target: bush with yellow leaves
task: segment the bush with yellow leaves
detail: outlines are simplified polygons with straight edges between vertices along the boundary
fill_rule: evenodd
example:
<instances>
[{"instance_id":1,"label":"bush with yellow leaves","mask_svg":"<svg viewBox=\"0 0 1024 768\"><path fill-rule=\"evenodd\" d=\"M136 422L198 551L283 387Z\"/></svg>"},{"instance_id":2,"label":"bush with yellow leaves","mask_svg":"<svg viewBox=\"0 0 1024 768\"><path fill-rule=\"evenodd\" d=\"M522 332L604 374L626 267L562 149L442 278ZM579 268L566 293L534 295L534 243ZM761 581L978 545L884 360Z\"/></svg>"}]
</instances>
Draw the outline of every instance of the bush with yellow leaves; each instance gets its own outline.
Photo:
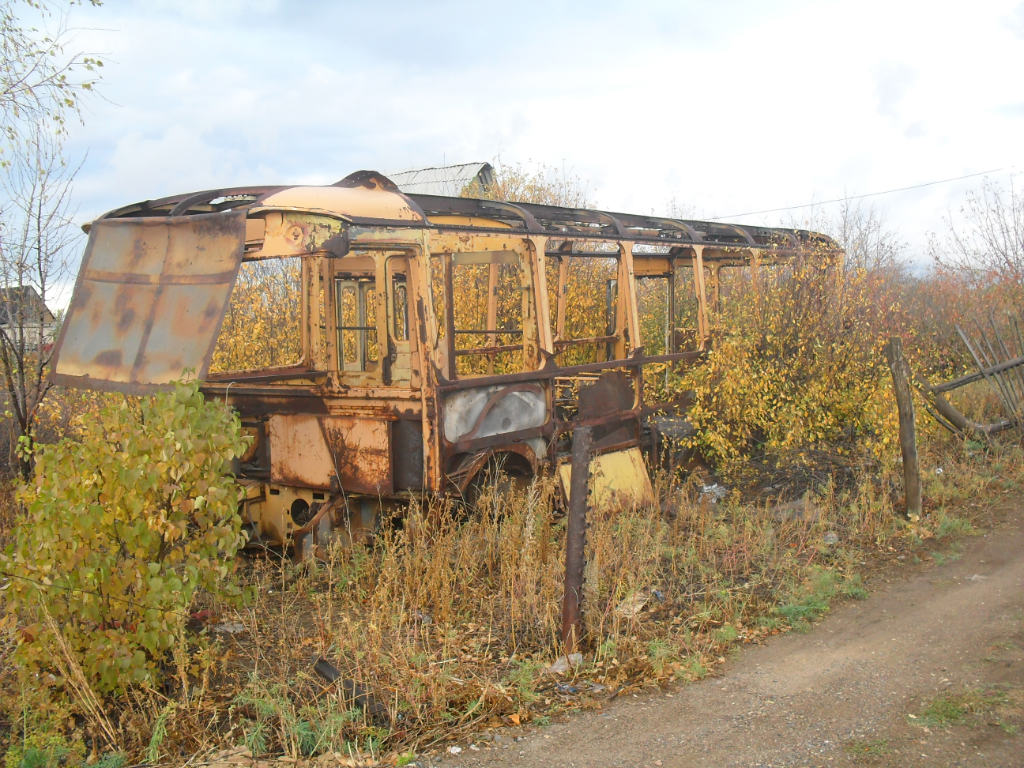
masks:
<instances>
[{"instance_id":1,"label":"bush with yellow leaves","mask_svg":"<svg viewBox=\"0 0 1024 768\"><path fill-rule=\"evenodd\" d=\"M690 444L727 474L736 474L749 459L758 458L771 461L806 462L812 454L851 455L878 459L889 453L896 440L897 424L891 381L882 349L900 309L875 292L871 274L861 269L844 274L837 266L826 268L807 260L745 276L743 290L726 297L713 322L716 339L706 365L691 370L684 385L692 388L696 399L688 417L697 430Z\"/></svg>"},{"instance_id":2,"label":"bush with yellow leaves","mask_svg":"<svg viewBox=\"0 0 1024 768\"><path fill-rule=\"evenodd\" d=\"M104 406L82 428L79 441L68 439L38 448L35 478L21 490L22 513L11 549L0 557L3 571L11 577L5 607L22 622L21 639L14 660L36 680L51 679L59 687L83 680L100 695L158 681L172 651L183 649L187 610L200 589L226 596L235 552L244 543L237 485L226 469L245 447L237 415L220 402L205 401L194 382L151 397ZM178 653L177 672L184 681L186 659ZM55 677L35 674L53 670Z\"/></svg>"}]
</instances>

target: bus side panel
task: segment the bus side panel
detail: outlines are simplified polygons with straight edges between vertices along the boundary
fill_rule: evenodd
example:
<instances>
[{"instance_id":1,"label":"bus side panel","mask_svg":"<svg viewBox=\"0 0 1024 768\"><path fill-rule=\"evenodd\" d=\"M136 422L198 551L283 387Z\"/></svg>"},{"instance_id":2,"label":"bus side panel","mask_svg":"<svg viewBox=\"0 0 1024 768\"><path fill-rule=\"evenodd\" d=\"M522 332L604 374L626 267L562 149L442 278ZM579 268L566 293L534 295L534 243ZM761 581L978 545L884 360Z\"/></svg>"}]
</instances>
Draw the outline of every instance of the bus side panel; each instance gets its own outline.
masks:
<instances>
[{"instance_id":1,"label":"bus side panel","mask_svg":"<svg viewBox=\"0 0 1024 768\"><path fill-rule=\"evenodd\" d=\"M349 416L319 416L307 414L271 415L268 425L272 481L280 484L312 488L341 489L350 492L388 495L393 492L389 422L381 419Z\"/></svg>"}]
</instances>

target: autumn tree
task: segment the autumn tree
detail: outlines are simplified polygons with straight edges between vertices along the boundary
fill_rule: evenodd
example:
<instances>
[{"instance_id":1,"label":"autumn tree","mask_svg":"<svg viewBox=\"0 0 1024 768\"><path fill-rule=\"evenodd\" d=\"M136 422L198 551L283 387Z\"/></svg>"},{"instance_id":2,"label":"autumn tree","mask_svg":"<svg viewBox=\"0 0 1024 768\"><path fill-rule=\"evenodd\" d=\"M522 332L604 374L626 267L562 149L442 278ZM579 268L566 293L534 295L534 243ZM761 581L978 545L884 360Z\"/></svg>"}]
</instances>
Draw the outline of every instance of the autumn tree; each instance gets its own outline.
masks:
<instances>
[{"instance_id":1,"label":"autumn tree","mask_svg":"<svg viewBox=\"0 0 1024 768\"><path fill-rule=\"evenodd\" d=\"M729 477L740 478L761 466L777 473L781 468L794 477L819 477L891 456L895 440L895 411L882 346L891 334L907 338L913 350L918 328L906 306L916 283L906 264L906 244L875 209L847 202L834 216L816 216L790 225L829 233L845 252L841 268L829 253L809 249L790 262L754 270L737 270L729 294L711 318L715 342L706 362L686 374L681 386L692 389L695 401L688 415L697 432L690 443Z\"/></svg>"},{"instance_id":2,"label":"autumn tree","mask_svg":"<svg viewBox=\"0 0 1024 768\"><path fill-rule=\"evenodd\" d=\"M0 127L6 139L0 166L0 372L11 437L19 449L18 470L27 478L32 470L31 452L40 408L49 390L47 368L52 348L53 317L48 306L58 285L66 279L70 249L80 241L71 219L70 189L75 170L64 157L62 143L70 117L77 116L81 93L92 90L99 61L83 54L67 52L68 36L62 19L47 3L0 1ZM25 16L36 16L34 23L51 22L49 31L36 28Z\"/></svg>"},{"instance_id":3,"label":"autumn tree","mask_svg":"<svg viewBox=\"0 0 1024 768\"><path fill-rule=\"evenodd\" d=\"M103 65L99 59L79 52L69 52L69 37L64 18L48 3L29 0L0 0L0 124L15 153L20 139L34 134L33 126L45 123L53 130L64 131L68 117L77 115L82 94L93 89L97 80L97 70ZM37 23L48 23L49 29L40 30L23 17L35 15ZM100 5L99 0L90 0L93 5Z\"/></svg>"},{"instance_id":4,"label":"autumn tree","mask_svg":"<svg viewBox=\"0 0 1024 768\"><path fill-rule=\"evenodd\" d=\"M15 668L44 693L95 714L98 710L82 692L90 689L101 695L160 681L168 672L168 657L173 658L183 692L187 696L194 643L185 633L191 603L201 593L229 599L235 591L231 577L235 552L246 542L238 512L239 490L228 468L246 447L237 414L220 400L205 400L194 380L153 396L107 403L83 422L81 438L40 446L37 475L20 492L24 513L10 549L0 555L0 568L12 574L6 608L28 623L15 650ZM111 746L116 746L117 733L109 732Z\"/></svg>"},{"instance_id":5,"label":"autumn tree","mask_svg":"<svg viewBox=\"0 0 1024 768\"><path fill-rule=\"evenodd\" d=\"M816 228L834 237L844 250L844 266L847 271L863 269L874 273L900 271L905 268L907 245L895 230L891 228L877 209L872 206L866 206L850 201L844 201L836 215L823 218Z\"/></svg>"},{"instance_id":6,"label":"autumn tree","mask_svg":"<svg viewBox=\"0 0 1024 768\"><path fill-rule=\"evenodd\" d=\"M968 193L956 217L947 217L945 233L933 237L929 246L932 258L939 270L961 275L977 290L994 293L993 301L1006 304L1019 303L1024 296L1024 198L1012 182L1005 187L987 178L979 188Z\"/></svg>"},{"instance_id":7,"label":"autumn tree","mask_svg":"<svg viewBox=\"0 0 1024 768\"><path fill-rule=\"evenodd\" d=\"M592 207L588 189L579 176L569 173L563 168L545 165L538 165L532 168L519 164L503 164L496 162L493 181L483 186L477 181L470 183L462 193L463 197L560 206L574 208Z\"/></svg>"},{"instance_id":8,"label":"autumn tree","mask_svg":"<svg viewBox=\"0 0 1024 768\"><path fill-rule=\"evenodd\" d=\"M11 155L2 180L4 199L0 212L0 370L14 441L20 444L18 463L22 475L27 478L31 471L31 450L40 409L49 391L48 367L52 353L55 319L47 306L57 285L68 277L68 263L72 247L81 241L71 221L69 196L73 171L62 157L58 137L42 128L23 140L21 151Z\"/></svg>"}]
</instances>

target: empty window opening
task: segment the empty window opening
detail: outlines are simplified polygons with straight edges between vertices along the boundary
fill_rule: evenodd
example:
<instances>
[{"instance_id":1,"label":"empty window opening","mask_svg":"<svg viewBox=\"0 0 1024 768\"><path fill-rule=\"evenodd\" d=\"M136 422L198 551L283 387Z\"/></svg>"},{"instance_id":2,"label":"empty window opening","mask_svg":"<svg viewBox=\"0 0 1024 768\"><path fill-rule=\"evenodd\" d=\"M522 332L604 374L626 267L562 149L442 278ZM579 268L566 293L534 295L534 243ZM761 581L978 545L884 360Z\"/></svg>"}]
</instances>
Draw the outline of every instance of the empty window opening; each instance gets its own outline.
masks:
<instances>
[{"instance_id":1,"label":"empty window opening","mask_svg":"<svg viewBox=\"0 0 1024 768\"><path fill-rule=\"evenodd\" d=\"M453 255L451 299L455 369L458 376L490 375L522 371L525 367L523 336L524 305L529 299L530 292L519 257L514 252L494 252L458 254Z\"/></svg>"},{"instance_id":2,"label":"empty window opening","mask_svg":"<svg viewBox=\"0 0 1024 768\"><path fill-rule=\"evenodd\" d=\"M672 342L672 352L694 351L703 348L701 309L694 277L693 259L688 258L676 260L673 279L674 297L674 310ZM705 269L705 279L709 271Z\"/></svg>"},{"instance_id":3,"label":"empty window opening","mask_svg":"<svg viewBox=\"0 0 1024 768\"><path fill-rule=\"evenodd\" d=\"M242 262L213 353L210 372L249 371L299 364L302 359L301 324L302 308L302 268L299 258Z\"/></svg>"},{"instance_id":4,"label":"empty window opening","mask_svg":"<svg viewBox=\"0 0 1024 768\"><path fill-rule=\"evenodd\" d=\"M618 337L618 258L613 256L566 256L548 257L546 264L550 306L554 319L555 352L558 363L567 366L615 359L614 347Z\"/></svg>"},{"instance_id":5,"label":"empty window opening","mask_svg":"<svg viewBox=\"0 0 1024 768\"><path fill-rule=\"evenodd\" d=\"M379 355L376 320L376 293L373 280L368 278L336 277L335 282L335 299L337 310L337 344L340 370L348 372L360 372L376 369Z\"/></svg>"},{"instance_id":6,"label":"empty window opening","mask_svg":"<svg viewBox=\"0 0 1024 768\"><path fill-rule=\"evenodd\" d=\"M636 279L638 313L640 325L641 342L646 355L661 355L671 350L671 336L669 296L670 282L668 276L650 276Z\"/></svg>"},{"instance_id":7,"label":"empty window opening","mask_svg":"<svg viewBox=\"0 0 1024 768\"><path fill-rule=\"evenodd\" d=\"M392 336L397 341L407 341L409 337L408 308L408 293L405 274L393 274L392 279Z\"/></svg>"}]
</instances>

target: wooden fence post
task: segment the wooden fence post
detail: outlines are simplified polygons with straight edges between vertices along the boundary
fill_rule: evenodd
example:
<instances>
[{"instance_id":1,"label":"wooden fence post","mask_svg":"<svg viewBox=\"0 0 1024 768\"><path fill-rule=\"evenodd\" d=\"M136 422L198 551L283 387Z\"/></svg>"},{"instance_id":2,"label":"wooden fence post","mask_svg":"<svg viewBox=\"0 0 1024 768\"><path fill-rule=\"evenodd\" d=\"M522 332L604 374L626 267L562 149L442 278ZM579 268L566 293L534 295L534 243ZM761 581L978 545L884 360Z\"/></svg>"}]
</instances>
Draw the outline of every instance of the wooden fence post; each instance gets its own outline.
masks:
<instances>
[{"instance_id":1,"label":"wooden fence post","mask_svg":"<svg viewBox=\"0 0 1024 768\"><path fill-rule=\"evenodd\" d=\"M904 473L906 512L907 516L920 516L922 508L921 480L916 440L914 409L910 381L911 375L909 366L904 356L901 338L891 337L886 345L885 353L892 374L900 424L899 435Z\"/></svg>"}]
</instances>

